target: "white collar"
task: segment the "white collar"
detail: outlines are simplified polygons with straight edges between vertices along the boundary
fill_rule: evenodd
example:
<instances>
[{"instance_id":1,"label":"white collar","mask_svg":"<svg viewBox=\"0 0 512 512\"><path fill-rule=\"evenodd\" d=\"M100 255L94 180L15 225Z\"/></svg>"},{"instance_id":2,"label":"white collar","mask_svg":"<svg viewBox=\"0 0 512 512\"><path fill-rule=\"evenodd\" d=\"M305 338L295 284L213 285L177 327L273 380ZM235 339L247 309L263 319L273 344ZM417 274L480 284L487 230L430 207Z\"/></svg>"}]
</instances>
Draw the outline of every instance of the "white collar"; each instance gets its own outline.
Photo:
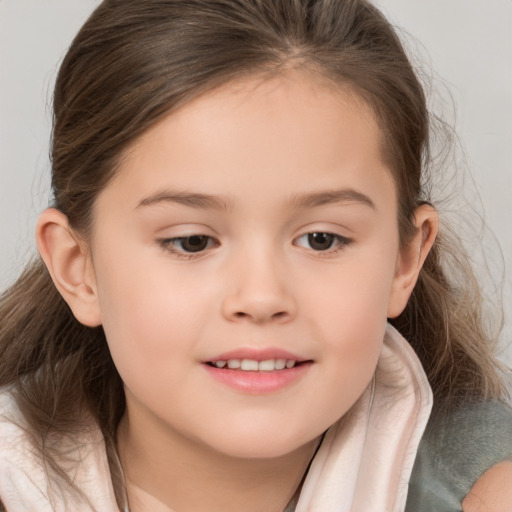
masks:
<instances>
[{"instance_id":1,"label":"white collar","mask_svg":"<svg viewBox=\"0 0 512 512\"><path fill-rule=\"evenodd\" d=\"M388 326L381 355L372 384L347 414L327 431L320 448L312 462L300 494L295 512L403 512L407 495L407 488L418 445L429 417L432 404L432 393L421 364L410 346L393 327ZM0 396L0 497L9 512L65 512L71 510L75 512L118 512L114 496L104 444L100 431L95 427L78 440L62 440L62 447L68 442L69 448L65 452L78 462L69 475L90 500L89 504L77 502L63 489L56 487L53 505L48 499L48 483L43 461L33 449L22 426L23 418L10 394L5 391Z\"/></svg>"},{"instance_id":2,"label":"white collar","mask_svg":"<svg viewBox=\"0 0 512 512\"><path fill-rule=\"evenodd\" d=\"M392 326L388 325L382 351L373 382L363 395L347 414L327 431L321 446L311 465L296 508L296 512L403 512L407 498L408 484L419 443L427 423L432 405L432 392L421 364L410 345Z\"/></svg>"}]
</instances>

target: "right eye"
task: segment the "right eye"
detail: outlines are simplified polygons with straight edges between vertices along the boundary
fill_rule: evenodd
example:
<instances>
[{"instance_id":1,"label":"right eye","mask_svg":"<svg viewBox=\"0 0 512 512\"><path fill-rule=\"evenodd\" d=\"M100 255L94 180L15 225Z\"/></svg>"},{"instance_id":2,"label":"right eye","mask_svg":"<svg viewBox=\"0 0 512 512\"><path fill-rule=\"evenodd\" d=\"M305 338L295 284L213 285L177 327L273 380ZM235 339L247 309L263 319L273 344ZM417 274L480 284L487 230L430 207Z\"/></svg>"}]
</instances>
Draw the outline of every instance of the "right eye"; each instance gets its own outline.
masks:
<instances>
[{"instance_id":1,"label":"right eye","mask_svg":"<svg viewBox=\"0 0 512 512\"><path fill-rule=\"evenodd\" d=\"M158 241L163 248L176 255L190 258L195 254L201 253L206 250L218 245L218 242L212 237L205 235L194 234L189 236L162 239Z\"/></svg>"}]
</instances>

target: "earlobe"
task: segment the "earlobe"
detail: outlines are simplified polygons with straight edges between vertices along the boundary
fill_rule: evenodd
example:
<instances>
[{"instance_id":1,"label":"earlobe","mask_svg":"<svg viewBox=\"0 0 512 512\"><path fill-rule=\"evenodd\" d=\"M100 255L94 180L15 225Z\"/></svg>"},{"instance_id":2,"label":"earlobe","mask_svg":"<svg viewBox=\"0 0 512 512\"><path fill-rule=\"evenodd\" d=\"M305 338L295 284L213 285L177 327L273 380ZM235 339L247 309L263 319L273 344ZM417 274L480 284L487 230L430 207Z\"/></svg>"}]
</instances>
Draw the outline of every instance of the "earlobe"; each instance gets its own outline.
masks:
<instances>
[{"instance_id":1,"label":"earlobe","mask_svg":"<svg viewBox=\"0 0 512 512\"><path fill-rule=\"evenodd\" d=\"M425 204L417 208L414 213L414 223L417 229L412 238L401 248L398 260L389 301L388 306L388 318L395 318L403 311L418 279L419 274L427 256L431 249L437 236L438 230L438 217L437 212L431 205Z\"/></svg>"},{"instance_id":2,"label":"earlobe","mask_svg":"<svg viewBox=\"0 0 512 512\"><path fill-rule=\"evenodd\" d=\"M49 208L40 214L36 228L36 241L41 256L46 265L56 287L71 309L78 322L91 327L95 327L101 324L101 316L97 296L94 272L86 244L73 231L69 225L67 217L61 212L53 208Z\"/></svg>"}]
</instances>

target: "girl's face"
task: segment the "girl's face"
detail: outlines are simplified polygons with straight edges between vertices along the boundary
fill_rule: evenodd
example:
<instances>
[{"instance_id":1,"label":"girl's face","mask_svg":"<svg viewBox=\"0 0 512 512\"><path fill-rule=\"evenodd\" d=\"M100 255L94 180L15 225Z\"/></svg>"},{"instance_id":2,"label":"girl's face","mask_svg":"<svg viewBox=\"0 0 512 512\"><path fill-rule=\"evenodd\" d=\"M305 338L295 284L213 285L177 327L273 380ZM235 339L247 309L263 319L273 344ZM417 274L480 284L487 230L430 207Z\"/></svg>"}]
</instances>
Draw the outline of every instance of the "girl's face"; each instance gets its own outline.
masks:
<instances>
[{"instance_id":1,"label":"girl's face","mask_svg":"<svg viewBox=\"0 0 512 512\"><path fill-rule=\"evenodd\" d=\"M387 316L394 314L403 300L396 284L400 266L396 192L392 177L382 160L379 130L372 114L353 94L335 89L301 72L289 72L277 78L263 80L254 78L223 86L192 101L154 126L131 147L115 179L101 193L95 206L91 258L100 316L113 358L126 387L128 420L152 431L236 457L273 457L285 454L315 439L353 405L371 381L382 344Z\"/></svg>"}]
</instances>

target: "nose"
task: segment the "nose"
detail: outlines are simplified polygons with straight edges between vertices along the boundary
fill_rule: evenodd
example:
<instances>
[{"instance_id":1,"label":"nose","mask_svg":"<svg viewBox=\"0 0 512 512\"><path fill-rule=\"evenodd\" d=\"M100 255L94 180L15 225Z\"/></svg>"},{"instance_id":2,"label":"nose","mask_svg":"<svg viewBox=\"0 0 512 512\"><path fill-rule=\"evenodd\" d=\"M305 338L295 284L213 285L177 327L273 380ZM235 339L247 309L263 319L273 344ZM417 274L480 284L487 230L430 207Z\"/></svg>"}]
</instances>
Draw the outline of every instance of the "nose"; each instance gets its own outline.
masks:
<instances>
[{"instance_id":1,"label":"nose","mask_svg":"<svg viewBox=\"0 0 512 512\"><path fill-rule=\"evenodd\" d=\"M278 258L273 255L264 255L260 253L243 259L238 263L234 272L229 275L230 282L227 286L228 291L225 296L222 305L222 312L225 318L231 321L244 321L258 324L273 323L285 323L290 321L296 313L296 304L291 289L291 284L282 265L278 262Z\"/></svg>"}]
</instances>

